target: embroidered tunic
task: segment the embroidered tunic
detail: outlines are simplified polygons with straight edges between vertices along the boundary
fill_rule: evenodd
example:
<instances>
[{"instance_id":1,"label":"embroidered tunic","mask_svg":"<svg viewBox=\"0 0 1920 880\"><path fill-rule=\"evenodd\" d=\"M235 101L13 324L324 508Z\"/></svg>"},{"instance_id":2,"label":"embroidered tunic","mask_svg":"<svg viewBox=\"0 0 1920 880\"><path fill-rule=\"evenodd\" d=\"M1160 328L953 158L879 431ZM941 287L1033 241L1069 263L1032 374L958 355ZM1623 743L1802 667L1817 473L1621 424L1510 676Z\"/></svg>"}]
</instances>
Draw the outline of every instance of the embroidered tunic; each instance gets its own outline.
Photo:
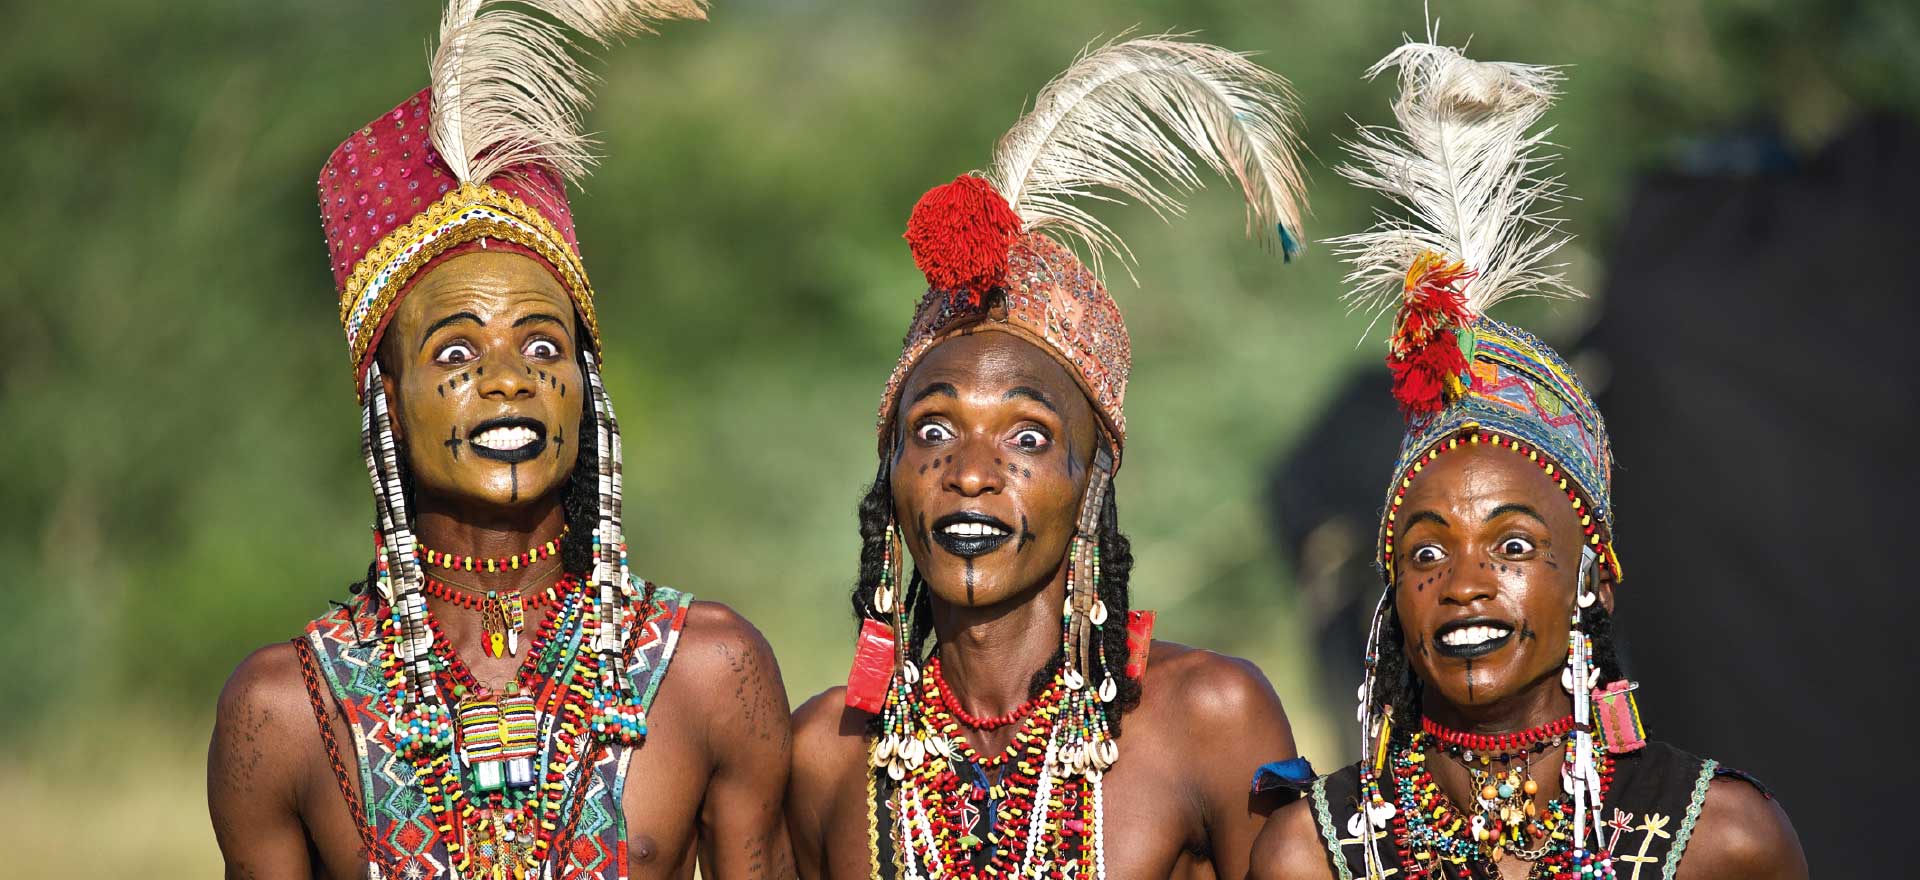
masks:
<instances>
[{"instance_id":1,"label":"embroidered tunic","mask_svg":"<svg viewBox=\"0 0 1920 880\"><path fill-rule=\"evenodd\" d=\"M1753 782L1749 776L1659 742L1650 742L1641 750L1616 756L1613 784L1604 804L1602 845L1613 853L1615 871L1620 880L1670 880L1676 875L1713 777L1730 774ZM1337 877L1346 880L1365 876L1363 829L1379 839L1378 853L1387 863L1387 877L1399 876L1398 854L1388 827L1364 828L1365 818L1358 808L1359 768L1356 764L1315 780L1310 789L1318 832ZM1384 797L1393 802L1395 779L1388 773L1380 782Z\"/></svg>"},{"instance_id":2,"label":"embroidered tunic","mask_svg":"<svg viewBox=\"0 0 1920 880\"><path fill-rule=\"evenodd\" d=\"M374 880L454 877L454 867L412 766L395 752L395 738L379 703L383 692L376 619L369 597L339 608L309 624L304 638L318 667L318 677L333 695L351 726L363 815L356 817L371 830L377 849L366 875ZM554 877L628 878L627 834L621 800L633 746L595 744L591 768L573 801L565 803L562 814L578 816L565 840L558 841L549 857ZM656 585L647 618L636 630L628 669L643 710L649 708L666 671L692 599L691 595Z\"/></svg>"}]
</instances>

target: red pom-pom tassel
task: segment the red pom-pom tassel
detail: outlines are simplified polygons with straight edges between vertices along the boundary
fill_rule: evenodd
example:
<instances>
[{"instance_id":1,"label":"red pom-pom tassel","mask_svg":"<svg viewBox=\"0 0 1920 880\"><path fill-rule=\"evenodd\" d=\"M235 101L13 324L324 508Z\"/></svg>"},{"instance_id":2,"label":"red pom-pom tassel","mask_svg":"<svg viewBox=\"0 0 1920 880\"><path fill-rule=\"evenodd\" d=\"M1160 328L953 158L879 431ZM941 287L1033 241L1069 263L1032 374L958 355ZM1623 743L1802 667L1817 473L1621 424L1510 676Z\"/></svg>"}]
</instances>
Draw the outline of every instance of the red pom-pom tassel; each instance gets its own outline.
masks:
<instances>
[{"instance_id":1,"label":"red pom-pom tassel","mask_svg":"<svg viewBox=\"0 0 1920 880\"><path fill-rule=\"evenodd\" d=\"M1022 223L1009 204L984 178L966 174L949 183L933 188L920 198L909 219L905 235L916 263L932 287L956 296L965 295L976 305L987 291L1006 286L1009 251L1021 232Z\"/></svg>"}]
</instances>

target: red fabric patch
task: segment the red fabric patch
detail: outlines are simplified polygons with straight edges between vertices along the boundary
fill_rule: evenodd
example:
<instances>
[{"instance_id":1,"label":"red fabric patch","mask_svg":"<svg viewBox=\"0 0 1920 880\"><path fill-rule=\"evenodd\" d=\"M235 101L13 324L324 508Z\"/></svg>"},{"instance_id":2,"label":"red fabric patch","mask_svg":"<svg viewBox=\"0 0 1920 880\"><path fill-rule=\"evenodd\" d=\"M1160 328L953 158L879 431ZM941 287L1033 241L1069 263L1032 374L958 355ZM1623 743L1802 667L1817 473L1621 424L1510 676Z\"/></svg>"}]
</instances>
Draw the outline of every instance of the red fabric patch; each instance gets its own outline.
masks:
<instances>
[{"instance_id":1,"label":"red fabric patch","mask_svg":"<svg viewBox=\"0 0 1920 880\"><path fill-rule=\"evenodd\" d=\"M847 682L846 706L877 715L882 709L888 685L892 677L895 654L895 634L889 625L868 618L864 622L857 640L856 651Z\"/></svg>"},{"instance_id":2,"label":"red fabric patch","mask_svg":"<svg viewBox=\"0 0 1920 880\"><path fill-rule=\"evenodd\" d=\"M933 288L957 296L964 294L976 306L987 291L1006 286L1009 250L1021 234L1021 221L1006 200L983 177L964 175L949 183L933 188L920 198L909 219L905 235L916 263Z\"/></svg>"},{"instance_id":3,"label":"red fabric patch","mask_svg":"<svg viewBox=\"0 0 1920 880\"><path fill-rule=\"evenodd\" d=\"M1148 662L1156 613L1150 610L1130 610L1128 614L1127 631L1128 658L1125 668L1125 673L1128 678L1138 679L1143 676Z\"/></svg>"}]
</instances>

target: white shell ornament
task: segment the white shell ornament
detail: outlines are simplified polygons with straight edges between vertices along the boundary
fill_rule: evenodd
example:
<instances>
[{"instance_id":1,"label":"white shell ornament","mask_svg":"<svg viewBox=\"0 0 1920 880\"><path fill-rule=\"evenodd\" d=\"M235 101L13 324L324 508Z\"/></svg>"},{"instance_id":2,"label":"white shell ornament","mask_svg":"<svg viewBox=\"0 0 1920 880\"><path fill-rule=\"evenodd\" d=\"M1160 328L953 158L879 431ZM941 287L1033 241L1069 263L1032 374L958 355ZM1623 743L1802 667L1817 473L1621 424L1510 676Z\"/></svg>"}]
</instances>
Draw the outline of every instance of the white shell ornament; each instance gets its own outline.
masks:
<instances>
[{"instance_id":1,"label":"white shell ornament","mask_svg":"<svg viewBox=\"0 0 1920 880\"><path fill-rule=\"evenodd\" d=\"M1104 602L1097 600L1089 616L1089 620L1095 625L1103 625L1107 619L1108 615L1107 607Z\"/></svg>"},{"instance_id":2,"label":"white shell ornament","mask_svg":"<svg viewBox=\"0 0 1920 880\"><path fill-rule=\"evenodd\" d=\"M1117 684L1111 675L1107 675L1098 689L1098 695L1102 703L1110 703L1117 697Z\"/></svg>"}]
</instances>

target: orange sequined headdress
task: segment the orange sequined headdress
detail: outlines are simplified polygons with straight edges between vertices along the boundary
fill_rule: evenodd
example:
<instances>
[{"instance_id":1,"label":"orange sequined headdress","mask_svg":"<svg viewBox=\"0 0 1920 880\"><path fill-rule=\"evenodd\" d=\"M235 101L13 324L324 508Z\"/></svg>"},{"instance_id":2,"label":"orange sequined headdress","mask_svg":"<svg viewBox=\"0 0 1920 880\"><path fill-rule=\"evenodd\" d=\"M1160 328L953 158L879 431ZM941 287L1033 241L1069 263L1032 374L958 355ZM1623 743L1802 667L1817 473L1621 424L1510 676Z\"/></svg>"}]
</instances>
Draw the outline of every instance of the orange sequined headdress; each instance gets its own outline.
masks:
<instances>
[{"instance_id":1,"label":"orange sequined headdress","mask_svg":"<svg viewBox=\"0 0 1920 880\"><path fill-rule=\"evenodd\" d=\"M1169 35L1115 42L1087 52L1038 94L1034 106L998 143L989 170L964 176L926 192L909 217L905 238L928 283L881 401L878 430L883 450L889 440L901 384L922 355L961 331L990 330L1014 333L1039 346L1064 365L1096 407L1116 466L1126 433L1123 403L1130 366L1130 344L1118 307L1097 276L1101 255L1131 259L1124 242L1079 203L1086 201L1138 200L1165 216L1181 212L1177 194L1197 186L1202 165L1237 183L1246 198L1249 232L1274 240L1290 258L1300 242L1303 174L1295 154L1294 108L1286 82L1241 54ZM1091 271L1065 244L1077 240L1096 257Z\"/></svg>"}]
</instances>

